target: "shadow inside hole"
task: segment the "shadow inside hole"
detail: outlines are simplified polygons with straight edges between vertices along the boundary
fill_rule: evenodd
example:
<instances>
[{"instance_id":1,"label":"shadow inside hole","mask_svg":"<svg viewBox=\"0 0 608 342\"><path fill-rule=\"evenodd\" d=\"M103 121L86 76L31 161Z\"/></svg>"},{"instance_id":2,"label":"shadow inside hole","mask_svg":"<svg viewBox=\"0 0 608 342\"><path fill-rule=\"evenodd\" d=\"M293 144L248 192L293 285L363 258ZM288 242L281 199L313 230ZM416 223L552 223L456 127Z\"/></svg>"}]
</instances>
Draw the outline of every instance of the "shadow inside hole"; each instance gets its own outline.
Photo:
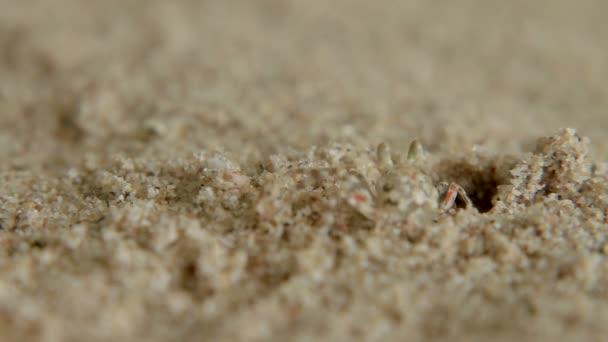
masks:
<instances>
[{"instance_id":1,"label":"shadow inside hole","mask_svg":"<svg viewBox=\"0 0 608 342\"><path fill-rule=\"evenodd\" d=\"M484 213L489 211L494 207L493 199L497 193L497 189L498 183L494 181L490 181L479 184L469 191L465 189L470 198L479 212Z\"/></svg>"},{"instance_id":2,"label":"shadow inside hole","mask_svg":"<svg viewBox=\"0 0 608 342\"><path fill-rule=\"evenodd\" d=\"M441 161L438 168L440 180L448 182L454 182L462 186L478 211L482 213L489 212L494 206L493 199L496 195L498 191L497 186L506 182L498 178L496 162L490 161L486 161L476 164L463 160L456 161L452 160ZM460 208L465 208L466 204L462 198L458 196L455 203L455 207Z\"/></svg>"}]
</instances>

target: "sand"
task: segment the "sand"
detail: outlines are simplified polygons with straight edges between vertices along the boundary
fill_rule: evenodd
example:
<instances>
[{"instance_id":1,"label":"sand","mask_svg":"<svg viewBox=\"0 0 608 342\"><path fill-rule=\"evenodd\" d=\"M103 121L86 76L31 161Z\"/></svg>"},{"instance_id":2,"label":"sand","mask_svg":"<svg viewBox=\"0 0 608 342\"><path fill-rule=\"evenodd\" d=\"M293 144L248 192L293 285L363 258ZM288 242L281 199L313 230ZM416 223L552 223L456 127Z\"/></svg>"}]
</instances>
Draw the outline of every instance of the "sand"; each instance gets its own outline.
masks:
<instances>
[{"instance_id":1,"label":"sand","mask_svg":"<svg viewBox=\"0 0 608 342\"><path fill-rule=\"evenodd\" d=\"M608 3L602 0L476 1L381 0L85 1L67 0L1 1L0 9L0 341L310 341L315 340L456 341L601 341L608 334L608 134L608 22Z\"/></svg>"}]
</instances>

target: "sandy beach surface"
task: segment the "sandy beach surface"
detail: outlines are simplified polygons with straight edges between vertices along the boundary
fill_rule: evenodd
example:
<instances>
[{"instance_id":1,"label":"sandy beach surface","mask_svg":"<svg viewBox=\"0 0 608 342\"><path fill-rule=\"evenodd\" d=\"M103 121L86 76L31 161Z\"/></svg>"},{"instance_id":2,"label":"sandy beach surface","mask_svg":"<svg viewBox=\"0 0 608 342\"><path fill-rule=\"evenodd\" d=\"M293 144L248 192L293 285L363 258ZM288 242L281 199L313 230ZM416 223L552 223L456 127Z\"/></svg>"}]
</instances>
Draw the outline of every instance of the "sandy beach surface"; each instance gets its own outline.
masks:
<instances>
[{"instance_id":1,"label":"sandy beach surface","mask_svg":"<svg viewBox=\"0 0 608 342\"><path fill-rule=\"evenodd\" d=\"M608 333L608 25L608 2L600 0L483 1L479 0L327 0L86 1L68 0L0 1L0 341L363 341L603 341Z\"/></svg>"}]
</instances>

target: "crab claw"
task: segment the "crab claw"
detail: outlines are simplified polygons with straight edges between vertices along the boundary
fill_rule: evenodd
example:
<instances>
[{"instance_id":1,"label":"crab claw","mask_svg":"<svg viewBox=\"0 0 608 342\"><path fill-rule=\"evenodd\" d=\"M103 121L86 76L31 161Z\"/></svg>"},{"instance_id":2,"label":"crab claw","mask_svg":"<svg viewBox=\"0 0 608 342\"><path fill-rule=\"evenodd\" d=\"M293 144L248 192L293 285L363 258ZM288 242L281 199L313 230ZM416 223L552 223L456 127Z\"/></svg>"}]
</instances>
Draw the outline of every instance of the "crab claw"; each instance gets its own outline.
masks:
<instances>
[{"instance_id":1,"label":"crab claw","mask_svg":"<svg viewBox=\"0 0 608 342\"><path fill-rule=\"evenodd\" d=\"M453 207L459 194L461 198L465 203L467 209L475 206L472 201L468 196L465 191L461 186L453 182L448 185L445 183L440 183L440 186L444 187L447 186L447 190L444 198L440 206L442 210L447 210Z\"/></svg>"}]
</instances>

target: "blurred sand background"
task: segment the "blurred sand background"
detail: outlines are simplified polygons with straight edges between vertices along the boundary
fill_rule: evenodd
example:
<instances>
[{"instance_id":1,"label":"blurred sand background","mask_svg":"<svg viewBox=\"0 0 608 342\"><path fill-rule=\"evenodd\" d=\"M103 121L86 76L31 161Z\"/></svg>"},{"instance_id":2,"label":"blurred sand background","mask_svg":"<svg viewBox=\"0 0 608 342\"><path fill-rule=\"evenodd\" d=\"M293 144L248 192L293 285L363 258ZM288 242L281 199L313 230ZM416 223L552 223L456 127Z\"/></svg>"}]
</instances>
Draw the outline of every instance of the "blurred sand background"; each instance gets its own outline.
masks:
<instances>
[{"instance_id":1,"label":"blurred sand background","mask_svg":"<svg viewBox=\"0 0 608 342\"><path fill-rule=\"evenodd\" d=\"M193 171L210 164L207 154L220 153L238 164L258 189L268 181L253 170L274 155L302 161L311 147L343 143L364 154L383 142L390 142L394 153L404 153L412 139L419 139L430 154L441 160L470 155L474 149L486 155L519 158L533 150L537 139L571 126L590 139L591 159L598 163L608 158L608 2L599 0L478 1L316 0L150 1L2 0L0 4L0 340L190 340L294 338L422 340L485 340L600 339L605 335L608 310L607 280L602 278L594 285L565 277L563 289L548 272L510 268L491 258L478 262L455 254L435 267L433 263L380 268L368 279L368 270L345 261L326 266L327 257L347 253L309 232L298 248L273 240L239 225L254 220L201 210L198 175ZM545 263L574 262L591 251L591 245L553 241ZM360 237L362 253L382 266L386 250L364 244L379 238L366 230ZM591 235L600 251L607 226L599 224ZM230 202L237 206L257 200L243 191ZM518 274L535 292L525 292L509 279ZM476 219L466 217L448 223L463 230ZM457 267L474 264L485 270L472 275ZM587 211L569 226L586 225ZM592 257L605 270L602 251ZM424 254L445 248L429 243ZM543 258L542 248L524 258ZM145 240L167 242L151 248ZM319 277L316 267L332 269ZM478 286L492 283L492 290L479 290ZM513 218L508 225L526 224ZM538 303L525 305L538 296Z\"/></svg>"}]
</instances>

